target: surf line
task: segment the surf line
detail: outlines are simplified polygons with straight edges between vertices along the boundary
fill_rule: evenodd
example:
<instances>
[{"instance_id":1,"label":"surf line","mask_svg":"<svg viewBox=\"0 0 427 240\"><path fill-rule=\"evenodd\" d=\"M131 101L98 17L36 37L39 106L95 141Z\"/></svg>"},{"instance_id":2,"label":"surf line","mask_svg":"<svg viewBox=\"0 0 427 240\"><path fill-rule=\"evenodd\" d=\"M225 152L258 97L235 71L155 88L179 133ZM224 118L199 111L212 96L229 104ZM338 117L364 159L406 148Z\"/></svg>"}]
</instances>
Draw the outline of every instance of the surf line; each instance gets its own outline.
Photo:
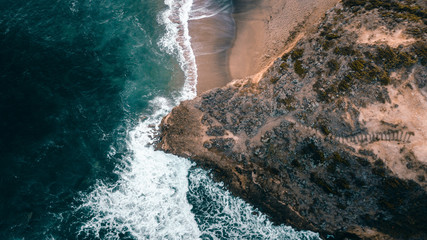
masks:
<instances>
[{"instance_id":1,"label":"surf line","mask_svg":"<svg viewBox=\"0 0 427 240\"><path fill-rule=\"evenodd\" d=\"M167 33L160 41L160 46L165 49L169 53L176 53L178 56L178 60L186 78L181 92L181 96L178 102L191 99L197 97L197 67L195 55L191 45L191 39L189 32L188 22L190 18L190 14L193 3L193 0L165 0L165 4L170 8L162 13L160 21L165 25Z\"/></svg>"}]
</instances>

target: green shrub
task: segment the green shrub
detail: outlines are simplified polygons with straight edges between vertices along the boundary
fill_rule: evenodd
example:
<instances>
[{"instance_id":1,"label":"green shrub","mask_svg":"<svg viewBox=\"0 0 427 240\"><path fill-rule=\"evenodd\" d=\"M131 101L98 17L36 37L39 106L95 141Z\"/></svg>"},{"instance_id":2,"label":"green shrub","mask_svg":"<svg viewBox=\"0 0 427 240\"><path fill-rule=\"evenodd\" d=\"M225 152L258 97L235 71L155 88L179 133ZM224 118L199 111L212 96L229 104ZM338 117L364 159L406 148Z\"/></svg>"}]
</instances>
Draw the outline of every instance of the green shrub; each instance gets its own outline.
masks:
<instances>
[{"instance_id":1,"label":"green shrub","mask_svg":"<svg viewBox=\"0 0 427 240\"><path fill-rule=\"evenodd\" d=\"M361 59L356 59L358 60L355 60L349 63L349 66L353 71L360 72L364 69L366 63L367 62Z\"/></svg>"},{"instance_id":2,"label":"green shrub","mask_svg":"<svg viewBox=\"0 0 427 240\"><path fill-rule=\"evenodd\" d=\"M343 178L340 178L334 181L334 182L337 187L341 189L350 189L350 185L348 181L347 180Z\"/></svg>"},{"instance_id":3,"label":"green shrub","mask_svg":"<svg viewBox=\"0 0 427 240\"><path fill-rule=\"evenodd\" d=\"M291 164L294 168L302 169L302 165L298 162L299 161L295 159L295 160L292 161Z\"/></svg>"},{"instance_id":4,"label":"green shrub","mask_svg":"<svg viewBox=\"0 0 427 240\"><path fill-rule=\"evenodd\" d=\"M399 18L408 20L414 22L418 21L422 18L420 17L410 13L395 13L391 15L395 18Z\"/></svg>"},{"instance_id":5,"label":"green shrub","mask_svg":"<svg viewBox=\"0 0 427 240\"><path fill-rule=\"evenodd\" d=\"M329 72L330 74L333 73L337 72L340 68L340 63L334 59L331 60L327 62L327 67L329 68L330 72Z\"/></svg>"},{"instance_id":6,"label":"green shrub","mask_svg":"<svg viewBox=\"0 0 427 240\"><path fill-rule=\"evenodd\" d=\"M286 62L289 56L289 53L285 53L281 58L282 58L282 60Z\"/></svg>"},{"instance_id":7,"label":"green shrub","mask_svg":"<svg viewBox=\"0 0 427 240\"><path fill-rule=\"evenodd\" d=\"M302 61L298 60L295 60L294 66L294 70L300 77L304 77L305 76L306 70L303 68Z\"/></svg>"},{"instance_id":8,"label":"green shrub","mask_svg":"<svg viewBox=\"0 0 427 240\"><path fill-rule=\"evenodd\" d=\"M381 84L386 85L390 84L391 80L387 72L377 66L369 65L364 69L366 69L362 77L363 77L366 82L371 82L375 80L378 80Z\"/></svg>"},{"instance_id":9,"label":"green shrub","mask_svg":"<svg viewBox=\"0 0 427 240\"><path fill-rule=\"evenodd\" d=\"M376 56L375 59L378 64L383 64L386 69L393 69L398 68L403 66L405 67L409 67L416 63L416 58L408 53L406 52L399 52L399 50L392 48L388 46L384 48L377 48Z\"/></svg>"},{"instance_id":10,"label":"green shrub","mask_svg":"<svg viewBox=\"0 0 427 240\"><path fill-rule=\"evenodd\" d=\"M405 19L409 21L418 22L421 18L426 23L427 15L427 11L414 2L410 1L407 1L404 3L398 1L382 0L344 0L343 3L345 7L353 8L352 9L353 12L357 12L363 8L367 10L378 9L381 13L383 17L388 17L394 19L398 18L401 19Z\"/></svg>"},{"instance_id":11,"label":"green shrub","mask_svg":"<svg viewBox=\"0 0 427 240\"><path fill-rule=\"evenodd\" d=\"M327 167L327 171L330 173L335 173L336 169L336 164L337 163L334 162L330 163Z\"/></svg>"},{"instance_id":12,"label":"green shrub","mask_svg":"<svg viewBox=\"0 0 427 240\"><path fill-rule=\"evenodd\" d=\"M364 56L369 59L374 60L375 58L374 54L373 54L370 52L363 52Z\"/></svg>"},{"instance_id":13,"label":"green shrub","mask_svg":"<svg viewBox=\"0 0 427 240\"><path fill-rule=\"evenodd\" d=\"M389 190L390 191L400 190L401 191L411 190L413 189L415 185L414 186L413 182L407 182L400 179L396 177L391 176L386 178L383 181L383 186L384 188Z\"/></svg>"},{"instance_id":14,"label":"green shrub","mask_svg":"<svg viewBox=\"0 0 427 240\"><path fill-rule=\"evenodd\" d=\"M332 41L325 40L321 42L321 45L324 51L327 51L334 46L334 42Z\"/></svg>"},{"instance_id":15,"label":"green shrub","mask_svg":"<svg viewBox=\"0 0 427 240\"><path fill-rule=\"evenodd\" d=\"M310 158L315 164L324 163L326 160L324 153L312 142L310 142L302 149L304 153L310 156Z\"/></svg>"},{"instance_id":16,"label":"green shrub","mask_svg":"<svg viewBox=\"0 0 427 240\"><path fill-rule=\"evenodd\" d=\"M325 35L325 37L327 40L331 40L336 39L341 37L341 36L335 33L329 33Z\"/></svg>"},{"instance_id":17,"label":"green shrub","mask_svg":"<svg viewBox=\"0 0 427 240\"><path fill-rule=\"evenodd\" d=\"M338 89L335 85L331 85L333 86L328 87L325 91L328 96L329 97L337 95L338 91Z\"/></svg>"},{"instance_id":18,"label":"green shrub","mask_svg":"<svg viewBox=\"0 0 427 240\"><path fill-rule=\"evenodd\" d=\"M426 66L427 60L427 45L425 41L424 42L418 41L413 46L413 51L417 56L417 57L422 65L425 66Z\"/></svg>"},{"instance_id":19,"label":"green shrub","mask_svg":"<svg viewBox=\"0 0 427 240\"><path fill-rule=\"evenodd\" d=\"M331 102L332 95L333 96L334 96L338 94L338 89L336 85L326 86L322 84L318 79L313 85L313 89L317 94L318 99L323 102L327 102L327 103Z\"/></svg>"},{"instance_id":20,"label":"green shrub","mask_svg":"<svg viewBox=\"0 0 427 240\"><path fill-rule=\"evenodd\" d=\"M310 176L310 180L315 183L320 187L327 193L331 193L337 195L339 195L339 193L323 179L315 174L316 173L311 173Z\"/></svg>"},{"instance_id":21,"label":"green shrub","mask_svg":"<svg viewBox=\"0 0 427 240\"><path fill-rule=\"evenodd\" d=\"M382 71L380 75L378 77L379 82L384 85L389 85L391 82L391 80L389 76L386 72Z\"/></svg>"},{"instance_id":22,"label":"green shrub","mask_svg":"<svg viewBox=\"0 0 427 240\"><path fill-rule=\"evenodd\" d=\"M332 29L332 24L330 23L325 24L322 28L322 31L320 32L320 36L325 36L330 33L331 33Z\"/></svg>"},{"instance_id":23,"label":"green shrub","mask_svg":"<svg viewBox=\"0 0 427 240\"><path fill-rule=\"evenodd\" d=\"M369 64L368 64L366 68L365 75L371 79L375 79L376 78L385 71L376 66Z\"/></svg>"},{"instance_id":24,"label":"green shrub","mask_svg":"<svg viewBox=\"0 0 427 240\"><path fill-rule=\"evenodd\" d=\"M321 125L320 128L322 132L326 135L329 135L331 133L327 126L323 125Z\"/></svg>"},{"instance_id":25,"label":"green shrub","mask_svg":"<svg viewBox=\"0 0 427 240\"><path fill-rule=\"evenodd\" d=\"M367 160L366 159L357 157L356 159L358 163L362 166L366 167L370 165L370 162Z\"/></svg>"},{"instance_id":26,"label":"green shrub","mask_svg":"<svg viewBox=\"0 0 427 240\"><path fill-rule=\"evenodd\" d=\"M334 152L332 156L332 158L335 163L339 163L343 164L347 166L350 166L350 163L345 158L341 157L341 156L338 152Z\"/></svg>"},{"instance_id":27,"label":"green shrub","mask_svg":"<svg viewBox=\"0 0 427 240\"><path fill-rule=\"evenodd\" d=\"M343 2L344 6L349 7L360 6L364 6L366 3L366 1L364 0L343 0Z\"/></svg>"},{"instance_id":28,"label":"green shrub","mask_svg":"<svg viewBox=\"0 0 427 240\"><path fill-rule=\"evenodd\" d=\"M381 168L385 167L385 164L383 160L381 159L377 159L374 163L375 166L377 167L381 167Z\"/></svg>"},{"instance_id":29,"label":"green shrub","mask_svg":"<svg viewBox=\"0 0 427 240\"><path fill-rule=\"evenodd\" d=\"M412 36L416 38L422 38L425 31L426 32L427 32L427 28L421 29L417 27L410 27L405 30L405 33Z\"/></svg>"},{"instance_id":30,"label":"green shrub","mask_svg":"<svg viewBox=\"0 0 427 240\"><path fill-rule=\"evenodd\" d=\"M284 105L288 111L292 111L295 110L295 107L292 106L292 104L295 100L296 99L292 96L291 96L289 97L288 97L284 99L281 98L277 99L277 101L280 105Z\"/></svg>"},{"instance_id":31,"label":"green shrub","mask_svg":"<svg viewBox=\"0 0 427 240\"><path fill-rule=\"evenodd\" d=\"M303 56L304 50L305 49L294 49L296 50L292 51L291 56L292 60L294 60L294 61L301 58Z\"/></svg>"},{"instance_id":32,"label":"green shrub","mask_svg":"<svg viewBox=\"0 0 427 240\"><path fill-rule=\"evenodd\" d=\"M343 2L344 6L349 7L365 7L365 9L369 10L377 8L381 8L381 10L386 10L401 13L407 13L415 15L419 17L426 17L426 10L422 9L421 7L417 5L413 5L414 2L408 2L405 4L398 1L382 0L344 0Z\"/></svg>"},{"instance_id":33,"label":"green shrub","mask_svg":"<svg viewBox=\"0 0 427 240\"><path fill-rule=\"evenodd\" d=\"M280 78L278 77L272 77L270 80L271 83L274 84L278 82Z\"/></svg>"},{"instance_id":34,"label":"green shrub","mask_svg":"<svg viewBox=\"0 0 427 240\"><path fill-rule=\"evenodd\" d=\"M285 62L284 62L280 64L280 68L283 70L288 70L286 69L290 66Z\"/></svg>"},{"instance_id":35,"label":"green shrub","mask_svg":"<svg viewBox=\"0 0 427 240\"><path fill-rule=\"evenodd\" d=\"M397 54L395 52L391 47L388 46L384 48L377 48L376 55L376 60L379 61L385 61L389 62L393 61L397 58Z\"/></svg>"},{"instance_id":36,"label":"green shrub","mask_svg":"<svg viewBox=\"0 0 427 240\"><path fill-rule=\"evenodd\" d=\"M317 91L318 96L320 100L325 102L329 102L330 99L326 91L318 90L320 91Z\"/></svg>"},{"instance_id":37,"label":"green shrub","mask_svg":"<svg viewBox=\"0 0 427 240\"><path fill-rule=\"evenodd\" d=\"M345 81L346 80L341 80L338 85L338 87L339 91L343 92L347 91L350 87L350 84Z\"/></svg>"},{"instance_id":38,"label":"green shrub","mask_svg":"<svg viewBox=\"0 0 427 240\"><path fill-rule=\"evenodd\" d=\"M334 53L338 55L342 55L347 56L355 55L356 53L356 51L350 46L343 46L341 47L337 47L334 49Z\"/></svg>"},{"instance_id":39,"label":"green shrub","mask_svg":"<svg viewBox=\"0 0 427 240\"><path fill-rule=\"evenodd\" d=\"M352 75L348 74L346 75L345 75L343 79L348 83L353 83L354 81L354 77Z\"/></svg>"},{"instance_id":40,"label":"green shrub","mask_svg":"<svg viewBox=\"0 0 427 240\"><path fill-rule=\"evenodd\" d=\"M410 67L411 66L415 63L417 62L416 58L410 55L409 53L405 52L401 52L398 56L398 66Z\"/></svg>"},{"instance_id":41,"label":"green shrub","mask_svg":"<svg viewBox=\"0 0 427 240\"><path fill-rule=\"evenodd\" d=\"M372 173L376 175L381 177L385 177L385 169L381 168L373 168L372 171Z\"/></svg>"}]
</instances>

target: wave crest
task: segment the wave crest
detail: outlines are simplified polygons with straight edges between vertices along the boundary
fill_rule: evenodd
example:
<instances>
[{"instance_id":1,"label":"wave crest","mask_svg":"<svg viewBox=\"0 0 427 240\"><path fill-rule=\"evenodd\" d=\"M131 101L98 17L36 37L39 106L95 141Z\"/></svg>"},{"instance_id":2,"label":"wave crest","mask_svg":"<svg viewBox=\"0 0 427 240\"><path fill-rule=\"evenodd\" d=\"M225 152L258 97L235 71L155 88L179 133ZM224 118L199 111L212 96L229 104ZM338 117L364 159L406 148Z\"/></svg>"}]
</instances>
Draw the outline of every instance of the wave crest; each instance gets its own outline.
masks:
<instances>
[{"instance_id":1,"label":"wave crest","mask_svg":"<svg viewBox=\"0 0 427 240\"><path fill-rule=\"evenodd\" d=\"M185 75L186 80L183 87L179 101L188 100L197 96L197 68L195 56L191 44L191 38L189 34L188 22L193 2L193 0L165 0L165 4L169 7L159 17L158 21L164 25L166 29L166 33L159 42L160 47L170 54L175 54Z\"/></svg>"}]
</instances>

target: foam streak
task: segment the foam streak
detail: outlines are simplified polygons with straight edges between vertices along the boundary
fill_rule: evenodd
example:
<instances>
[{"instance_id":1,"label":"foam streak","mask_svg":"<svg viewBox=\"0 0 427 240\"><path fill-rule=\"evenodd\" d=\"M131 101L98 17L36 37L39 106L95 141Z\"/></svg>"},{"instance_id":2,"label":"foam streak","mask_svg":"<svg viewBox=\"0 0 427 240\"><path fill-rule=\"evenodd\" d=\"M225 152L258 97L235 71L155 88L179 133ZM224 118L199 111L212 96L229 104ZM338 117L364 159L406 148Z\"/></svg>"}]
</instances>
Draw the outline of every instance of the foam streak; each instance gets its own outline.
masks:
<instances>
[{"instance_id":1,"label":"foam streak","mask_svg":"<svg viewBox=\"0 0 427 240\"><path fill-rule=\"evenodd\" d=\"M185 75L185 82L179 98L169 99L157 97L148 104L153 110L147 119L141 121L135 129L129 131L127 145L132 153L122 159L122 164L116 171L120 179L111 186L100 181L94 187L94 191L82 196L83 204L77 208L77 211L89 211L90 220L83 224L78 234L82 237L95 237L105 239L120 239L123 234L129 234L138 239L197 239L201 235L194 217L191 211L192 206L188 202L186 195L188 191L188 181L187 177L189 169L192 165L188 160L158 151L151 145L153 136L157 130L151 126L158 126L162 118L176 105L181 101L196 97L197 71L194 53L191 47L188 25L189 14L192 4L192 0L166 0L165 4L169 7L159 16L159 22L165 26L167 32L158 44L170 54L175 54Z\"/></svg>"},{"instance_id":2,"label":"foam streak","mask_svg":"<svg viewBox=\"0 0 427 240\"><path fill-rule=\"evenodd\" d=\"M242 200L234 197L219 183L214 183L207 172L199 169L192 169L193 164L189 160L155 150L151 144L154 136L158 129L152 126L158 126L162 118L176 105L181 101L196 97L197 73L197 68L188 30L188 20L193 0L164 0L168 8L159 17L159 21L166 27L166 33L159 43L162 49L176 56L185 75L185 82L179 97L171 99L156 97L149 104L151 112L147 118L139 123L136 127L128 132L126 146L132 152L121 159L121 165L115 170L120 179L115 184L107 184L99 181L88 194L82 194L81 199L84 203L75 210L89 215L88 220L83 223L77 237L84 239L120 239L128 235L137 239L243 239L318 239L318 235L311 232L298 232L287 226L274 226L267 220L266 216L260 213Z\"/></svg>"},{"instance_id":3,"label":"foam streak","mask_svg":"<svg viewBox=\"0 0 427 240\"><path fill-rule=\"evenodd\" d=\"M186 79L181 94L182 95L179 101L192 99L197 96L197 68L195 56L190 42L191 38L189 34L188 24L189 16L193 2L193 0L165 0L165 4L170 8L162 13L159 21L165 25L167 33L160 41L160 46L168 52L176 54L181 67L184 72Z\"/></svg>"},{"instance_id":4,"label":"foam streak","mask_svg":"<svg viewBox=\"0 0 427 240\"><path fill-rule=\"evenodd\" d=\"M116 170L120 178L115 184L109 185L98 182L91 193L83 196L84 203L76 210L89 210L90 220L82 226L78 236L85 237L96 237L104 239L120 239L121 234L127 233L138 239L197 239L200 234L197 224L191 211L192 206L188 202L186 195L188 191L188 183L187 176L189 169L192 165L190 161L156 150L150 145L155 130L152 126L158 124L163 116L169 112L173 105L167 99L158 97L149 103L153 109L158 109L149 118L142 122L133 130L129 132L127 146L133 153L122 159L122 166Z\"/></svg>"}]
</instances>

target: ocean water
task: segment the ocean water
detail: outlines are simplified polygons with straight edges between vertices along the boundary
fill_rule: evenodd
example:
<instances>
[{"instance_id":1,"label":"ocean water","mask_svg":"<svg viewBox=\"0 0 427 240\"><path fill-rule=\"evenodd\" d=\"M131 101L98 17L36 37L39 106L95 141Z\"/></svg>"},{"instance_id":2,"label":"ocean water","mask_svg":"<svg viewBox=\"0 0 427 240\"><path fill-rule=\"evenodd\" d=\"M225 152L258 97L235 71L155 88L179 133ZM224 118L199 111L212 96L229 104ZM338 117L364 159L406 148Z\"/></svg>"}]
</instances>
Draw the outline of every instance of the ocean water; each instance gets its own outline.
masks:
<instances>
[{"instance_id":1,"label":"ocean water","mask_svg":"<svg viewBox=\"0 0 427 240\"><path fill-rule=\"evenodd\" d=\"M38 0L17 1L0 0L0 165L0 239L318 239L318 234L306 231L296 231L288 226L274 226L267 217L242 200L231 195L222 184L213 182L208 171L199 169L189 160L154 150L152 143L158 122L179 102L196 96L197 76L196 55L206 53L206 46L195 37L192 42L188 22L229 14L233 6L231 0L210 0L202 1L182 0L58 0L54 1Z\"/></svg>"}]
</instances>

